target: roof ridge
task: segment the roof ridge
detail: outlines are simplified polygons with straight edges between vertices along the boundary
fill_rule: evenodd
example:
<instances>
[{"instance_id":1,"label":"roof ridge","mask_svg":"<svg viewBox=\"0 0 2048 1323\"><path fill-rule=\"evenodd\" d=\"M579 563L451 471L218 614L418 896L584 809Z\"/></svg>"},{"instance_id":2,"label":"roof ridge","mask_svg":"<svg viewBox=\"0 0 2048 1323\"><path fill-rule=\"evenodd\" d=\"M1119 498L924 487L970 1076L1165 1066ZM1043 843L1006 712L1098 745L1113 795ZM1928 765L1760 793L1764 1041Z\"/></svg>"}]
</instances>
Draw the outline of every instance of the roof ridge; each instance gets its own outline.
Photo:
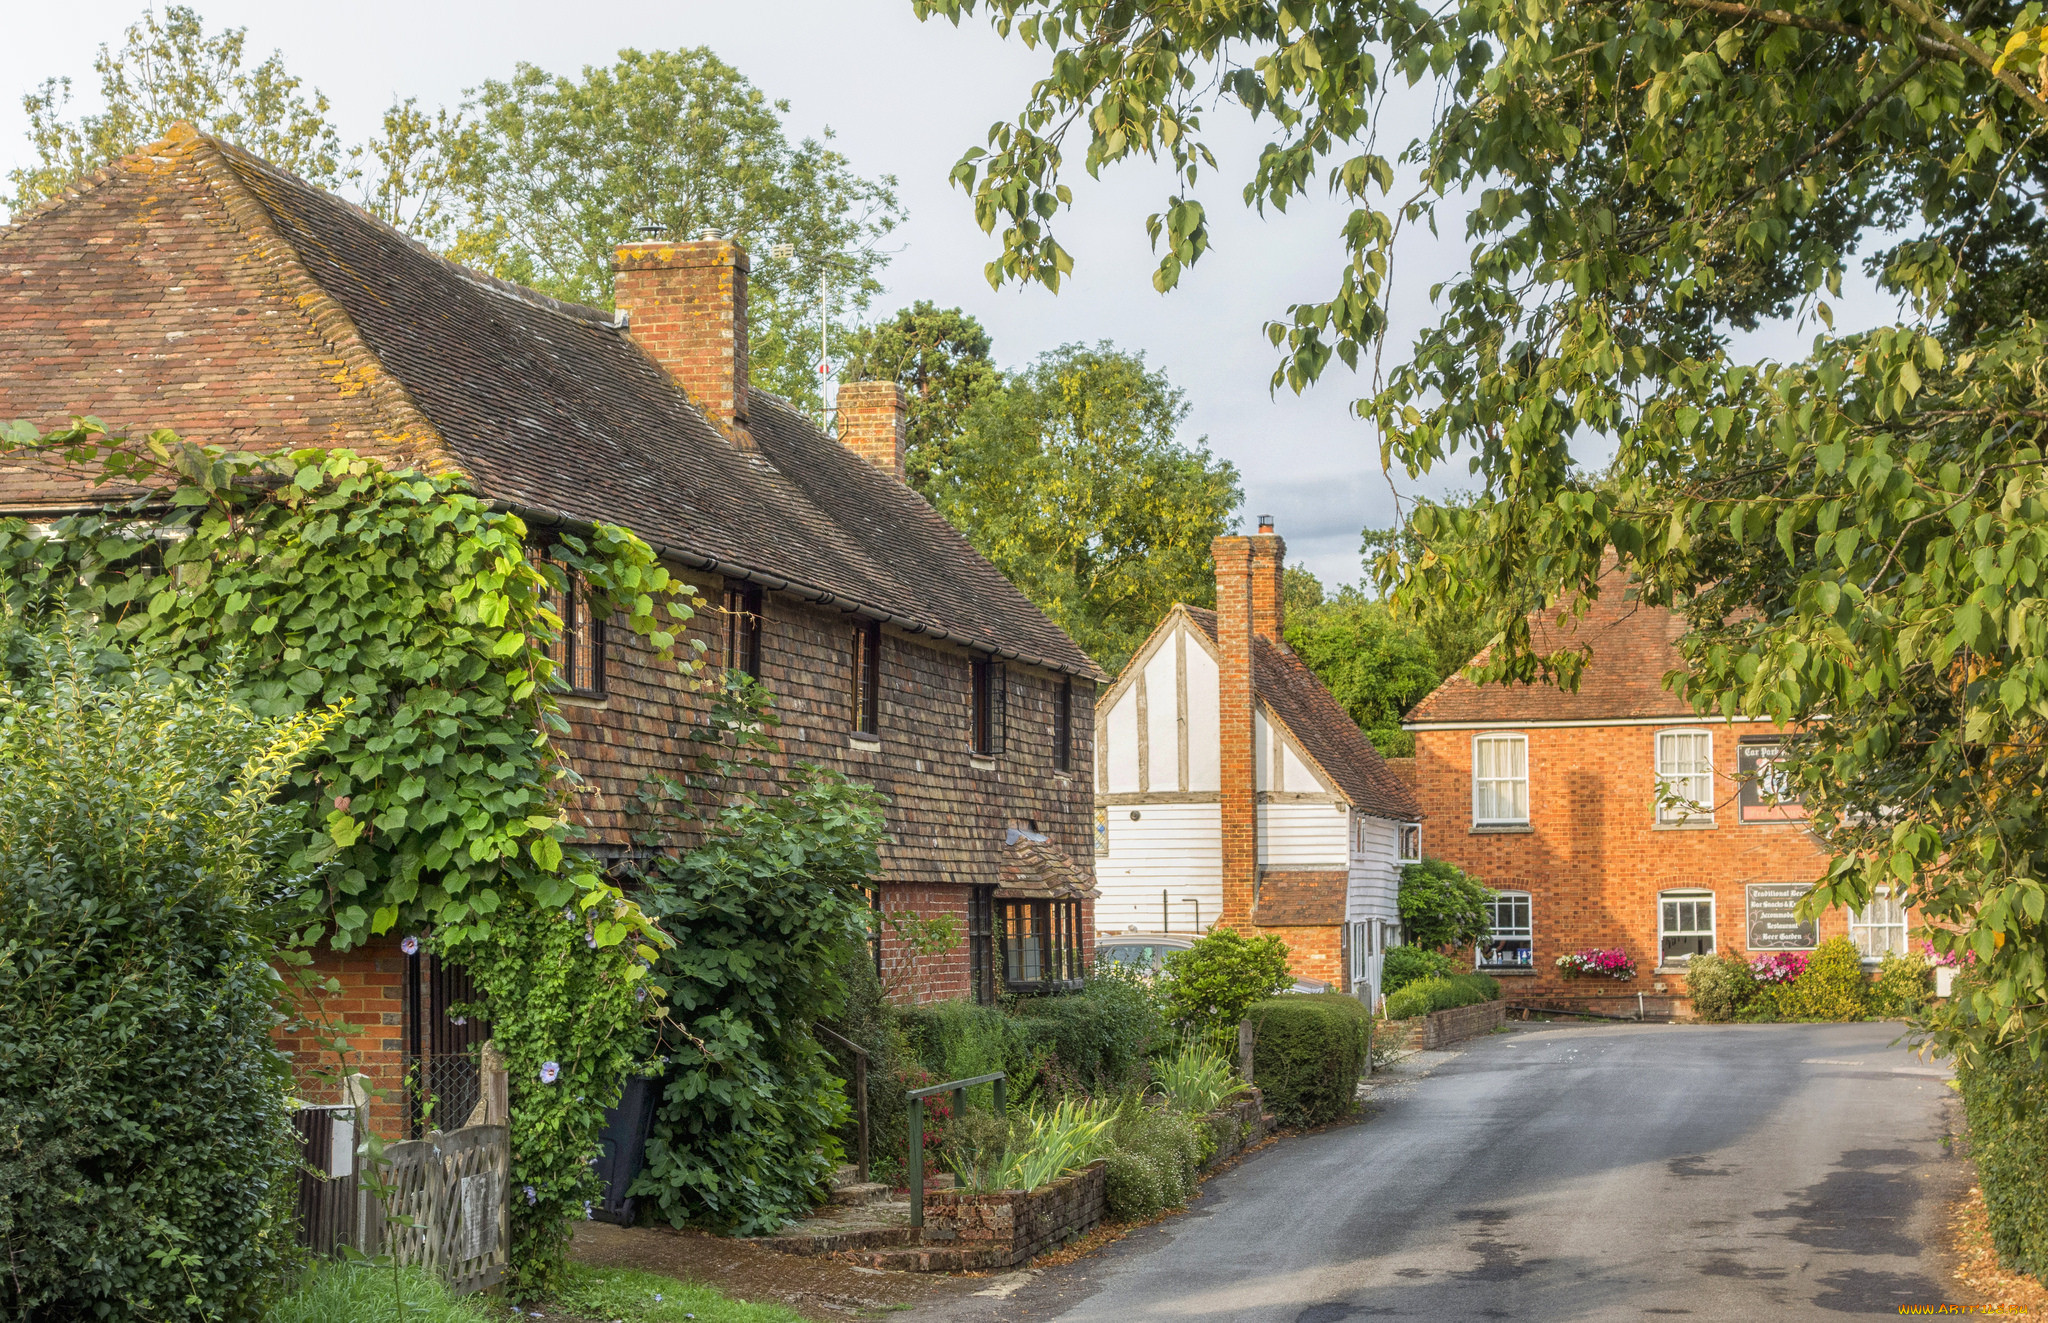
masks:
<instances>
[{"instance_id":1,"label":"roof ridge","mask_svg":"<svg viewBox=\"0 0 2048 1323\"><path fill-rule=\"evenodd\" d=\"M5 224L0 226L0 242L32 220L38 219L84 197L124 172L123 167L137 158L148 156L155 160L171 159L158 155L158 150L166 143L183 141L175 133L175 124L173 136L140 146L85 174L74 177L56 193L11 216Z\"/></svg>"},{"instance_id":2,"label":"roof ridge","mask_svg":"<svg viewBox=\"0 0 2048 1323\"><path fill-rule=\"evenodd\" d=\"M384 365L346 309L306 269L291 241L278 229L267 207L239 176L229 160L230 153L254 161L261 159L202 133L183 120L164 141L187 151L227 211L230 222L255 244L316 336L341 358L345 371L359 380L377 410L393 425L392 438L409 463L426 457L411 453L419 449L434 453L422 467L433 473L463 472L453 448L412 397L402 381Z\"/></svg>"}]
</instances>

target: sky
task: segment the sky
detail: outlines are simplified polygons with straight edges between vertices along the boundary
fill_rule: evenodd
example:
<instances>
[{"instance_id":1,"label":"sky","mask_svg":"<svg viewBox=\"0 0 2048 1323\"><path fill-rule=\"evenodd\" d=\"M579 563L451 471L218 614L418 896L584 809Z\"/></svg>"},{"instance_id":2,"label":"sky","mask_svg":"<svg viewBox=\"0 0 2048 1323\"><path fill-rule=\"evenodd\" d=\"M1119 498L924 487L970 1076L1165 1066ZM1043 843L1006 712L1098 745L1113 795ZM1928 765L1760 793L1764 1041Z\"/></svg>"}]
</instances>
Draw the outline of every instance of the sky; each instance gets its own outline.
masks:
<instances>
[{"instance_id":1,"label":"sky","mask_svg":"<svg viewBox=\"0 0 2048 1323\"><path fill-rule=\"evenodd\" d=\"M1044 57L999 39L983 24L918 23L907 0L615 0L587 7L527 0L355 0L345 11L295 0L195 0L209 28L246 27L249 64L277 48L291 71L329 96L344 143L365 139L396 97L451 107L483 79L504 77L522 60L559 74L611 61L618 50L708 46L772 98L788 100L791 137L836 132L836 144L863 176L895 175L908 219L886 243L893 251L876 314L922 299L966 309L990 331L999 363L1012 368L1061 343L1108 341L1143 354L1187 392L1191 410L1182 439L1200 440L1239 468L1246 496L1243 519L1272 514L1290 552L1331 586L1360 579L1359 530L1393 523L1396 493L1438 495L1470 485L1463 456L1418 482L1382 471L1375 436L1349 409L1369 383L1337 364L1303 396L1268 389L1276 358L1262 327L1294 302L1316 300L1334 288L1345 208L1319 199L1264 218L1242 206L1239 188L1267 135L1233 107L1217 107L1206 120L1221 169L1202 190L1212 233L1212 251L1166 296L1150 286L1155 262L1143 225L1173 188L1169 172L1144 165L1118 167L1098 183L1073 170L1076 209L1057 222L1076 269L1057 295L1042 288L991 290L982 270L1000 247L974 223L969 197L947 182L954 161L1021 105ZM61 6L21 6L10 16L7 69L0 77L0 174L30 159L21 96L48 75L71 74L79 95L72 111L94 109L92 56L143 12L142 0L73 0ZM1412 228L1401 237L1394 272L1389 364L1432 314L1427 288L1462 269L1462 244ZM1381 140L1403 142L1427 121L1427 88L1390 97ZM1811 331L1775 326L1744 338L1755 352L1795 355ZM1874 295L1853 288L1837 309L1874 309Z\"/></svg>"}]
</instances>

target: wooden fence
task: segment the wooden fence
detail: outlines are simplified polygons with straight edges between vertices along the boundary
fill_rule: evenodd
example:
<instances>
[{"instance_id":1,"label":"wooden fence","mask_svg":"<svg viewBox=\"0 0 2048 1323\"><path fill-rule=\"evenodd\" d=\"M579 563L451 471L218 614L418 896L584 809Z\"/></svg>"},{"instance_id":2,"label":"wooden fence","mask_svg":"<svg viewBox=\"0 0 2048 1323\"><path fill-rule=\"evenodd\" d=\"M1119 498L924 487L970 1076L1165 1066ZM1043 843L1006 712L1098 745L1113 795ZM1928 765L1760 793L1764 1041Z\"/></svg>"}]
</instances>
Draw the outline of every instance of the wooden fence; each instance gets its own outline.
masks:
<instances>
[{"instance_id":1,"label":"wooden fence","mask_svg":"<svg viewBox=\"0 0 2048 1323\"><path fill-rule=\"evenodd\" d=\"M356 1171L352 1118L347 1108L307 1108L298 1115L304 1164L298 1202L300 1243L320 1254L335 1254L345 1244L369 1255L392 1254L401 1265L417 1265L435 1272L461 1294L483 1289L500 1282L509 1257L509 1128L500 1124L479 1125L386 1146L379 1180L390 1192L382 1199L372 1194L367 1174Z\"/></svg>"}]
</instances>

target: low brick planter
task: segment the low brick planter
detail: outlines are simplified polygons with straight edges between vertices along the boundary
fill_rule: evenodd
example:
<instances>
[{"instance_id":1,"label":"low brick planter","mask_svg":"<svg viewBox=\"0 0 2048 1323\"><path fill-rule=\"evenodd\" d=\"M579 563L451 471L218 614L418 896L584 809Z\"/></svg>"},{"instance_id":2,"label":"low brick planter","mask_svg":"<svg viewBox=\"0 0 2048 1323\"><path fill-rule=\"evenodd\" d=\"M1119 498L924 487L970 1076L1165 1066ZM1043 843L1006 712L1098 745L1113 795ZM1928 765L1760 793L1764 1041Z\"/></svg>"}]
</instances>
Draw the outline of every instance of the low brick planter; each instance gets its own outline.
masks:
<instances>
[{"instance_id":1,"label":"low brick planter","mask_svg":"<svg viewBox=\"0 0 2048 1323\"><path fill-rule=\"evenodd\" d=\"M1264 1112L1262 1094L1255 1088L1249 1088L1239 1097L1223 1107L1204 1115L1200 1121L1216 1143L1216 1149L1202 1166L1205 1170L1242 1152L1265 1137L1273 1127L1273 1118Z\"/></svg>"},{"instance_id":2,"label":"low brick planter","mask_svg":"<svg viewBox=\"0 0 2048 1323\"><path fill-rule=\"evenodd\" d=\"M1442 1048L1464 1040L1488 1034L1505 1023L1506 1001L1496 1000L1437 1012L1390 1023L1381 1031L1392 1035L1405 1051Z\"/></svg>"},{"instance_id":3,"label":"low brick planter","mask_svg":"<svg viewBox=\"0 0 2048 1323\"><path fill-rule=\"evenodd\" d=\"M1106 1212L1106 1163L1098 1161L1078 1172L1032 1191L1004 1191L978 1194L961 1191L939 1191L926 1194L921 1249L892 1253L886 1266L938 1270L975 1270L1013 1266L1079 1238L1100 1223ZM894 1262L915 1255L920 1263Z\"/></svg>"}]
</instances>

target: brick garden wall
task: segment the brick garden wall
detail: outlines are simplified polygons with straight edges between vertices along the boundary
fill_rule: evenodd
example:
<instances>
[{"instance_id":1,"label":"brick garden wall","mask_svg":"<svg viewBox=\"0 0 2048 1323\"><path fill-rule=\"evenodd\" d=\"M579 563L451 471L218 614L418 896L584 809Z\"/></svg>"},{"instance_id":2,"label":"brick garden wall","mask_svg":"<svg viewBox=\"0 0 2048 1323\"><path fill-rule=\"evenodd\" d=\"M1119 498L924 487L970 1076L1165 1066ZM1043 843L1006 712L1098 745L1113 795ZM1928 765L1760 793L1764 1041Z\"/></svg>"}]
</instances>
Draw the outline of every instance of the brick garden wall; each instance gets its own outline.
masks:
<instances>
[{"instance_id":1,"label":"brick garden wall","mask_svg":"<svg viewBox=\"0 0 2048 1323\"><path fill-rule=\"evenodd\" d=\"M1736 766L1738 736L1775 733L1773 726L1690 723L1678 718L1665 725L1527 729L1530 825L1525 831L1472 827L1472 730L1416 730L1415 788L1426 818L1425 854L1449 860L1493 887L1531 893L1535 974L1503 976L1507 999L1656 990L1685 991L1682 972L1658 973L1658 892L1675 888L1701 888L1714 892L1717 948L1722 954L1745 954L1747 883L1812 883L1824 873L1827 855L1813 834L1798 823L1745 824L1738 821ZM1655 738L1660 728L1712 730L1716 802L1713 826L1659 827L1656 822ZM1621 947L1637 962L1634 982L1559 979L1553 963L1555 956L1585 947ZM1847 932L1845 915L1839 909L1822 917L1821 940Z\"/></svg>"},{"instance_id":2,"label":"brick garden wall","mask_svg":"<svg viewBox=\"0 0 2048 1323\"><path fill-rule=\"evenodd\" d=\"M278 1047L291 1056L299 1081L298 1095L312 1102L341 1102L340 1074L361 1072L382 1095L371 1098L371 1120L378 1133L395 1138L405 1136L406 1116L402 1092L404 1065L404 985L407 960L398 947L398 937L393 934L346 953L337 953L323 945L316 953L311 972L315 979L335 981L337 991L320 991L300 1003L304 1024L290 1026L278 1034ZM345 1059L321 1044L343 1039L349 1048Z\"/></svg>"}]
</instances>

